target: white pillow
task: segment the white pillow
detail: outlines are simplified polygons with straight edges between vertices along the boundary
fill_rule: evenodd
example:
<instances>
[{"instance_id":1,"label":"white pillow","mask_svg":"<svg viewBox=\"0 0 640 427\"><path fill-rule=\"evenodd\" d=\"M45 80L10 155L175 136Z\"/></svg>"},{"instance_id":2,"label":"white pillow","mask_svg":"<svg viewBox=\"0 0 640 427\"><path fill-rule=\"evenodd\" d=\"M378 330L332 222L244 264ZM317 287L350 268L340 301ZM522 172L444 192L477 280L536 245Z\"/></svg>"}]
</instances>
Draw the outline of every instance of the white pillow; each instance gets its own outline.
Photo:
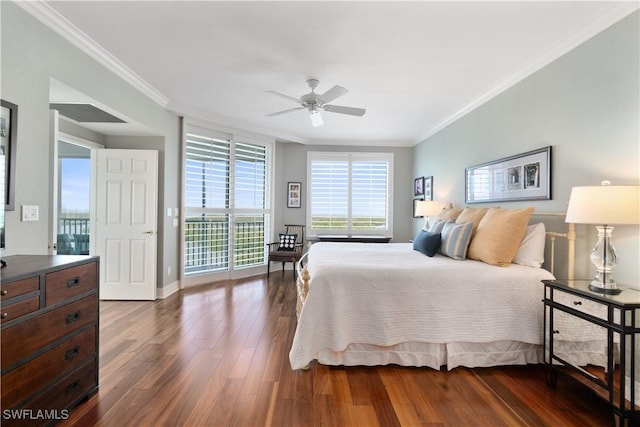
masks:
<instances>
[{"instance_id":1,"label":"white pillow","mask_svg":"<svg viewBox=\"0 0 640 427\"><path fill-rule=\"evenodd\" d=\"M546 231L544 223L538 223L527 227L526 233L512 262L516 264L537 268L541 267L544 261L544 254L546 235Z\"/></svg>"}]
</instances>

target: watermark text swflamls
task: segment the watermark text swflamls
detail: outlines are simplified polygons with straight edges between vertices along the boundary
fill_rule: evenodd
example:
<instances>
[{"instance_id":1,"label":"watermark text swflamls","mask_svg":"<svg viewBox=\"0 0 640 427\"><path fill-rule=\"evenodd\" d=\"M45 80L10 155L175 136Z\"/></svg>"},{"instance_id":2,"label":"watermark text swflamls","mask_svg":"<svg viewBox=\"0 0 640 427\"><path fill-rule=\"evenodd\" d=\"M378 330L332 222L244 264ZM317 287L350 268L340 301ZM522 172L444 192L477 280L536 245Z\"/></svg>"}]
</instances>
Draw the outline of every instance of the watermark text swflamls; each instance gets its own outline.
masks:
<instances>
[{"instance_id":1,"label":"watermark text swflamls","mask_svg":"<svg viewBox=\"0 0 640 427\"><path fill-rule=\"evenodd\" d=\"M69 418L69 409L64 409L60 410L56 409L6 409L2 411L2 419L7 420L65 420Z\"/></svg>"}]
</instances>

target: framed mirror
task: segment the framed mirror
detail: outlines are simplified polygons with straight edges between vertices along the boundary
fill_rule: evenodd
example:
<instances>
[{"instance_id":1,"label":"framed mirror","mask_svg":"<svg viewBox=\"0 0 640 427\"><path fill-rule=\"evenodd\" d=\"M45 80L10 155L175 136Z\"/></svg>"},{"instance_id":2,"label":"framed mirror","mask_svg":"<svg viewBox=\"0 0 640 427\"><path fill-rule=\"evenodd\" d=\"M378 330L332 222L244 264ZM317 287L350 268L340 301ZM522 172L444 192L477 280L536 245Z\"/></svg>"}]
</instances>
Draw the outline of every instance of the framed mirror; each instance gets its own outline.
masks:
<instances>
[{"instance_id":1,"label":"framed mirror","mask_svg":"<svg viewBox=\"0 0 640 427\"><path fill-rule=\"evenodd\" d=\"M16 157L17 135L18 106L5 100L1 100L0 123L0 155L3 160L1 167L2 168L3 192L4 197L5 211L10 211L15 209L15 179Z\"/></svg>"}]
</instances>

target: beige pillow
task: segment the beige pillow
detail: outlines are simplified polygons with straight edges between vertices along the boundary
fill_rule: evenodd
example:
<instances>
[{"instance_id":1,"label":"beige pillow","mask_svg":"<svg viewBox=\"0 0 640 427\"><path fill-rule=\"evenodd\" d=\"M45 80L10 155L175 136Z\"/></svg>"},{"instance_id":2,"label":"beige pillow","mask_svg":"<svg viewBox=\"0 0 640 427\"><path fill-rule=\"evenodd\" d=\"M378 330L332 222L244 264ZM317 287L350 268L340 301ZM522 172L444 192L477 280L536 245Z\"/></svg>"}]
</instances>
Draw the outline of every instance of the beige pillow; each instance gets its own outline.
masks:
<instances>
[{"instance_id":1,"label":"beige pillow","mask_svg":"<svg viewBox=\"0 0 640 427\"><path fill-rule=\"evenodd\" d=\"M467 256L471 259L479 260L492 265L503 266L508 266L512 261L526 232L528 223L535 208L531 207L524 209L508 209L492 208L488 210L480 222L476 232L470 243Z\"/></svg>"},{"instance_id":2,"label":"beige pillow","mask_svg":"<svg viewBox=\"0 0 640 427\"><path fill-rule=\"evenodd\" d=\"M487 208L478 208L466 207L458 216L456 220L456 224L462 224L470 222L474 222L472 234L474 234L476 231L480 222L489 209Z\"/></svg>"},{"instance_id":3,"label":"beige pillow","mask_svg":"<svg viewBox=\"0 0 640 427\"><path fill-rule=\"evenodd\" d=\"M448 220L455 220L462 211L462 209L455 208L451 207L444 209L439 215L438 213L438 218L445 221Z\"/></svg>"}]
</instances>

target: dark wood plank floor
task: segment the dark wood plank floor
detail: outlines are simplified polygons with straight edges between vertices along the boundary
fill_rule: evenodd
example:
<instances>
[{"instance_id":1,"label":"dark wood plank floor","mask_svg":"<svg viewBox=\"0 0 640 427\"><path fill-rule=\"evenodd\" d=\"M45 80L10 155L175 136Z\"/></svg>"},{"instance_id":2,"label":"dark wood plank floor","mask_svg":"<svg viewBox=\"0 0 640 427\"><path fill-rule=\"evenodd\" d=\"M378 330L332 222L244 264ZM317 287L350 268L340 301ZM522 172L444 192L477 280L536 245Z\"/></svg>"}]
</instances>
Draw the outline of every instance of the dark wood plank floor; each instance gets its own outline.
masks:
<instances>
[{"instance_id":1,"label":"dark wood plank floor","mask_svg":"<svg viewBox=\"0 0 640 427\"><path fill-rule=\"evenodd\" d=\"M451 371L398 367L329 367L316 364L308 371L291 371L288 354L295 328L295 293L291 270L283 277L278 270L270 277L208 285L189 289L156 302L102 302L100 308L100 391L75 409L63 426L360 426L609 426L614 421L606 406L588 390L560 375L556 390L546 386L544 367L536 365L477 369L457 368Z\"/></svg>"}]
</instances>

